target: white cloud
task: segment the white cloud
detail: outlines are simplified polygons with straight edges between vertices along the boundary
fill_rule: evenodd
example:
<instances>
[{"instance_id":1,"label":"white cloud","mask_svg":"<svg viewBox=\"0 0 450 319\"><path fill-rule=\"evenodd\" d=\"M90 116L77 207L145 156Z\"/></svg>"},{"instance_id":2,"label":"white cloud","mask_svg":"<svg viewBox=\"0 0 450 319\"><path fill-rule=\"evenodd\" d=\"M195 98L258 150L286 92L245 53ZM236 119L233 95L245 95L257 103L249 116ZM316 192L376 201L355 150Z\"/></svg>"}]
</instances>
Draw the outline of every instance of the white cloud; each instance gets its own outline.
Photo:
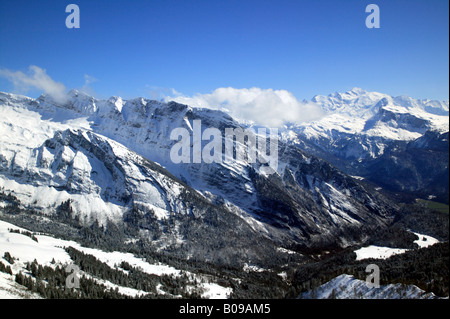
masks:
<instances>
[{"instance_id":1,"label":"white cloud","mask_svg":"<svg viewBox=\"0 0 450 319\"><path fill-rule=\"evenodd\" d=\"M87 74L84 74L84 84L80 90L81 91L91 96L97 96L96 92L94 90L90 85L93 83L99 81L96 78Z\"/></svg>"},{"instance_id":2,"label":"white cloud","mask_svg":"<svg viewBox=\"0 0 450 319\"><path fill-rule=\"evenodd\" d=\"M58 102L62 103L67 99L66 91L66 87L61 83L54 81L48 74L47 76L46 70L41 68L37 66L31 65L29 68L29 72L26 74L20 71L11 71L7 69L0 69L0 75L6 78L14 84L16 90L24 92L28 91L31 87L43 91L54 98Z\"/></svg>"},{"instance_id":3,"label":"white cloud","mask_svg":"<svg viewBox=\"0 0 450 319\"><path fill-rule=\"evenodd\" d=\"M323 114L320 107L311 102L299 102L291 92L284 90L263 89L259 88L239 89L229 87L227 88L219 88L208 94L197 94L191 97L182 96L168 97L164 100L170 100L189 105L193 107L203 107L228 111L230 115L237 119L244 120L271 127L280 127L286 123L300 123L319 119Z\"/></svg>"},{"instance_id":4,"label":"white cloud","mask_svg":"<svg viewBox=\"0 0 450 319\"><path fill-rule=\"evenodd\" d=\"M175 89L171 88L155 86L150 85L146 85L145 87L145 91L146 93L151 99L156 100L165 100L175 98L181 96L181 93L177 92Z\"/></svg>"}]
</instances>

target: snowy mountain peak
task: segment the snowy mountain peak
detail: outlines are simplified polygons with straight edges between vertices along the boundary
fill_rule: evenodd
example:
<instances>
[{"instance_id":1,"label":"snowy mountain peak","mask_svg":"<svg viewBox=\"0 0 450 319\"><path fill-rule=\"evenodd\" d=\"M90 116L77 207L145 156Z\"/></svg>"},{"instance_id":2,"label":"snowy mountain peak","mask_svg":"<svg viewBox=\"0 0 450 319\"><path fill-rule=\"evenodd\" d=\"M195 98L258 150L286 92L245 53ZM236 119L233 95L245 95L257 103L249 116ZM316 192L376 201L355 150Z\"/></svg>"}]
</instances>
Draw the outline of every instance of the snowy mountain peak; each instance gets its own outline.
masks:
<instances>
[{"instance_id":1,"label":"snowy mountain peak","mask_svg":"<svg viewBox=\"0 0 450 319\"><path fill-rule=\"evenodd\" d=\"M366 93L368 92L358 87L354 87L354 88L349 91L349 92L354 94L361 95L365 93Z\"/></svg>"},{"instance_id":2,"label":"snowy mountain peak","mask_svg":"<svg viewBox=\"0 0 450 319\"><path fill-rule=\"evenodd\" d=\"M70 89L67 95L70 97L82 99L86 99L89 100L94 99L93 97L86 93L82 91L75 89Z\"/></svg>"},{"instance_id":3,"label":"snowy mountain peak","mask_svg":"<svg viewBox=\"0 0 450 319\"><path fill-rule=\"evenodd\" d=\"M379 101L384 98L389 96L375 92L368 92L359 88L353 88L352 90L344 93L335 92L327 96L316 96L311 100L316 104L320 105L326 114L335 113L343 113L355 116L359 116L367 110L369 110Z\"/></svg>"},{"instance_id":4,"label":"snowy mountain peak","mask_svg":"<svg viewBox=\"0 0 450 319\"><path fill-rule=\"evenodd\" d=\"M29 97L17 94L8 93L4 92L0 92L0 103L11 104L23 103L24 104L30 103L35 100Z\"/></svg>"},{"instance_id":5,"label":"snowy mountain peak","mask_svg":"<svg viewBox=\"0 0 450 319\"><path fill-rule=\"evenodd\" d=\"M335 92L328 95L330 97L341 98L339 99L347 100L369 93L361 88L357 87L355 87L350 90L343 93L341 92Z\"/></svg>"},{"instance_id":6,"label":"snowy mountain peak","mask_svg":"<svg viewBox=\"0 0 450 319\"><path fill-rule=\"evenodd\" d=\"M120 97L113 96L108 99L108 103L114 105L115 109L120 113L122 112L123 105L125 104L125 101Z\"/></svg>"}]
</instances>

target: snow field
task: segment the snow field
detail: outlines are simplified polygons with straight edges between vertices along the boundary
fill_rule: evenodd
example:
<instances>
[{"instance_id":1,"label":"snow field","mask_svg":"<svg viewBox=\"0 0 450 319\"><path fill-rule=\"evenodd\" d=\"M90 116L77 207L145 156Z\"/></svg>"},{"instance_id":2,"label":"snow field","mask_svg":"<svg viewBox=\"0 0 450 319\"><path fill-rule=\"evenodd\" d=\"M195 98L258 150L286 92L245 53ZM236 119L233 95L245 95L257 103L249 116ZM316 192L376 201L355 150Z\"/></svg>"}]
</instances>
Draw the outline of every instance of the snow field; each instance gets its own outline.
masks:
<instances>
[{"instance_id":1,"label":"snow field","mask_svg":"<svg viewBox=\"0 0 450 319\"><path fill-rule=\"evenodd\" d=\"M17 259L12 268L14 275L24 270L25 262L32 262L36 259L39 264L50 266L53 259L58 264L64 265L72 263L70 257L64 249L64 247L72 247L86 254L92 255L112 268L118 266L124 261L145 273L160 276L167 275L176 277L182 275L182 271L173 267L161 263L151 264L140 258L136 257L130 253L116 252L107 252L97 249L84 247L74 241L70 241L59 239L44 235L34 235L39 240L37 242L22 234L12 233L8 229L28 231L24 229L0 220L0 257L4 264L9 264L2 258L5 252L9 252L11 256ZM199 287L203 288L204 292L202 296L206 298L216 298L223 299L230 295L233 289L213 283L209 277L201 276L188 272L184 272L192 281L196 280L200 282ZM126 287L121 287L104 280L96 279L99 282L114 289L117 287L121 293L132 296L136 296L145 293L134 289ZM7 291L7 285L3 279L0 291Z\"/></svg>"},{"instance_id":2,"label":"snow field","mask_svg":"<svg viewBox=\"0 0 450 319\"><path fill-rule=\"evenodd\" d=\"M371 246L363 247L355 251L357 255L356 260L362 260L371 258L378 259L386 259L394 255L399 254L405 253L408 249L395 248L385 247L381 247L373 245L369 245ZM438 240L430 236L420 234L413 232L420 238L414 241L420 248L424 248L435 244L439 242Z\"/></svg>"}]
</instances>

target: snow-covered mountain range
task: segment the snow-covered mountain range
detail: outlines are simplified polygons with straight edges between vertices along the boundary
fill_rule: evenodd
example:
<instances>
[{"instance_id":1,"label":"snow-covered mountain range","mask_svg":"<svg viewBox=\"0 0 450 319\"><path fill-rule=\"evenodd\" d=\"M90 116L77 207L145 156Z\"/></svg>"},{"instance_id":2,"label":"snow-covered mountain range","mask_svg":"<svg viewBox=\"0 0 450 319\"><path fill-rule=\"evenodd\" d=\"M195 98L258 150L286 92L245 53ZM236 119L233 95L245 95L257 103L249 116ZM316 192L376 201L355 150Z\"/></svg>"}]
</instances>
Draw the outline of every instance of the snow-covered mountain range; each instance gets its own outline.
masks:
<instances>
[{"instance_id":1,"label":"snow-covered mountain range","mask_svg":"<svg viewBox=\"0 0 450 319\"><path fill-rule=\"evenodd\" d=\"M368 158L375 158L381 156L391 144L397 141L412 141L421 137L428 131L434 131L442 133L449 131L449 101L419 100L406 96L393 97L386 94L365 91L359 88L355 88L350 91L343 93L334 93L327 96L315 96L312 101L320 106L326 115L319 120L305 124L295 125L290 128L300 136L338 157L356 160L362 160Z\"/></svg>"},{"instance_id":2,"label":"snow-covered mountain range","mask_svg":"<svg viewBox=\"0 0 450 319\"><path fill-rule=\"evenodd\" d=\"M69 91L65 103L57 102L51 96L43 95L36 99L8 93L0 93L0 212L8 222L17 221L22 227L53 234L69 240L83 240L107 250L130 250L146 254L152 252L180 260L198 262L194 268L209 264L230 266L242 270L245 276L253 270L270 273L271 268L285 271L319 257L325 251L339 251L347 247L364 245L373 235L388 229L400 217L400 205L377 190L380 185L398 185L406 191L425 189L425 194L448 194L448 184L435 183L448 173L448 102L419 101L405 97L393 98L386 95L355 89L346 93L314 98L313 102L322 106L327 116L316 122L279 128L277 162L274 173L269 174L263 163L239 160L208 163L175 163L170 154L177 141L170 137L175 129L182 128L192 136L213 127L222 133L229 129L247 129L249 124L238 122L222 111L193 107L173 102L167 103L141 98L127 100L117 97L98 99L76 90ZM233 153L245 152L246 143L237 140ZM201 121L201 131L196 133L195 121ZM405 174L405 169L416 169L417 174ZM249 131L249 140L256 137L255 131ZM191 139L189 145L192 155L195 144ZM432 156L434 162L424 166Z\"/></svg>"},{"instance_id":3,"label":"snow-covered mountain range","mask_svg":"<svg viewBox=\"0 0 450 319\"><path fill-rule=\"evenodd\" d=\"M449 121L449 101L420 100L405 96L393 97L389 95L376 92L370 92L357 88L344 93L334 93L327 96L315 96L311 101L321 107L325 115L321 119L314 122L290 125L282 133L283 138L304 150L327 160L348 174L363 177L391 191L400 192L408 192L417 196L438 198L442 201L448 201L448 143Z\"/></svg>"},{"instance_id":4,"label":"snow-covered mountain range","mask_svg":"<svg viewBox=\"0 0 450 319\"><path fill-rule=\"evenodd\" d=\"M183 127L192 133L192 122L199 118L204 128L239 128L240 124L224 113L207 109L197 109L173 102L163 103L140 98L125 101L116 97L105 100L98 100L77 91L70 91L67 103L59 104L48 95L35 99L4 93L0 95L1 114L0 185L6 192L13 191L24 205L46 214L52 214L61 202L71 199L74 217L87 224L97 221L105 226L108 220L116 224L135 223L144 236L159 239L152 242L159 247L191 245L202 233L205 237L203 245L212 245L211 240L223 231L222 241L232 240L234 236L254 241L266 239L275 246L345 245L361 238L363 229L370 230L389 223L396 208L372 189L368 189L322 160L303 152L299 148L280 142L278 172L269 176L260 171L260 165L243 162L224 163L174 164L170 158L170 149L175 143L169 136L174 128ZM229 254L242 254L237 247L224 246ZM169 232L162 224L169 220L175 220L173 227ZM196 243L191 250L182 249L188 254L200 253ZM185 226L197 220L199 230ZM246 242L241 240L243 252L250 249ZM208 219L214 227L204 227Z\"/></svg>"}]
</instances>

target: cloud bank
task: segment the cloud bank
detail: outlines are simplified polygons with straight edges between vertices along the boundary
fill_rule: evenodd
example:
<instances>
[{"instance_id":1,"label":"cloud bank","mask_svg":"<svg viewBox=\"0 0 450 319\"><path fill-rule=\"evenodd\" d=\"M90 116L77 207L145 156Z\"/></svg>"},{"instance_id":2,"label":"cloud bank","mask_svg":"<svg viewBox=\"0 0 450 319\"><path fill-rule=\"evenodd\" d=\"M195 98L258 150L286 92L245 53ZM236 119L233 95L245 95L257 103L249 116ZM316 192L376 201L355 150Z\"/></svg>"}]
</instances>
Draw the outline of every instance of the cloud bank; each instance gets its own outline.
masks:
<instances>
[{"instance_id":1,"label":"cloud bank","mask_svg":"<svg viewBox=\"0 0 450 319\"><path fill-rule=\"evenodd\" d=\"M225 111L236 119L264 126L276 128L281 127L285 124L292 123L296 124L316 120L323 116L323 111L319 106L311 102L300 102L291 92L284 90L262 89L258 87L238 89L232 87L215 89L211 94L197 94L191 97L185 96L173 89L151 86L146 86L147 93L152 98L167 101L174 101L196 107L215 109ZM0 75L6 78L14 84L16 91L25 93L31 88L40 90L49 95L57 102L63 103L67 100L66 87L61 83L55 81L47 74L45 69L31 65L27 73L5 69L0 69ZM80 91L95 96L94 90L89 86L98 80L85 73L84 84Z\"/></svg>"},{"instance_id":2,"label":"cloud bank","mask_svg":"<svg viewBox=\"0 0 450 319\"><path fill-rule=\"evenodd\" d=\"M14 84L16 90L22 92L26 92L30 89L33 88L41 90L55 99L55 101L62 103L67 99L66 91L66 87L61 83L54 81L48 74L47 76L46 70L41 68L37 66L31 65L29 68L27 75L21 71L11 71L7 69L0 69L0 75L6 78Z\"/></svg>"},{"instance_id":3,"label":"cloud bank","mask_svg":"<svg viewBox=\"0 0 450 319\"><path fill-rule=\"evenodd\" d=\"M161 86L146 85L145 87L145 91L147 95L148 96L152 99L154 100L163 101L169 99L173 99L173 98L181 96L182 94L174 89L175 88L159 87Z\"/></svg>"},{"instance_id":4,"label":"cloud bank","mask_svg":"<svg viewBox=\"0 0 450 319\"><path fill-rule=\"evenodd\" d=\"M208 94L197 94L191 97L183 96L167 97L166 101L173 101L189 105L193 107L202 107L227 111L233 117L240 120L243 120L270 127L280 127L284 124L289 123L299 123L316 120L323 116L322 109L317 105L311 102L299 102L291 92L284 90L262 89L261 88L239 89L229 87L227 88L219 88Z\"/></svg>"}]
</instances>

